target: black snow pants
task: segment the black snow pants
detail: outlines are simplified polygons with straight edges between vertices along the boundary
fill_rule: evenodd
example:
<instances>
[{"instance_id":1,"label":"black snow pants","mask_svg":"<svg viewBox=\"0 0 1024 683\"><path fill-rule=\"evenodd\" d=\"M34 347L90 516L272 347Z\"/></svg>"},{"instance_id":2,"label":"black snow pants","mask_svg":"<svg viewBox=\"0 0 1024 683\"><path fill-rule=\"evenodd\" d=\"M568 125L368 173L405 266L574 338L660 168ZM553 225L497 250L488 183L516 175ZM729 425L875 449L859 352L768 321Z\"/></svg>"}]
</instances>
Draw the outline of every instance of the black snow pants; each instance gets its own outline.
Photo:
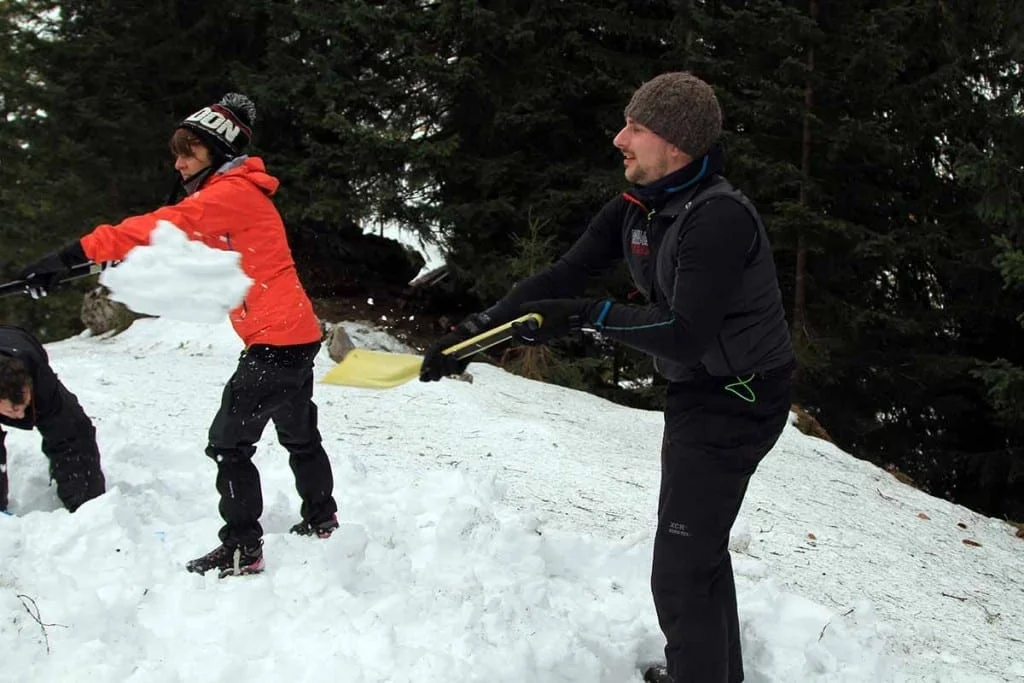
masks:
<instances>
[{"instance_id":1,"label":"black snow pants","mask_svg":"<svg viewBox=\"0 0 1024 683\"><path fill-rule=\"evenodd\" d=\"M330 519L336 512L331 465L322 444L317 425L317 408L313 401L313 361L320 348L320 342L288 346L253 345L242 353L237 369L224 389L221 406L211 425L206 454L216 461L218 470L216 484L220 497L219 511L225 523L219 533L222 543L229 546L249 546L258 543L263 534L259 519L264 509L258 470L252 461L256 445L269 420L273 420L280 444L289 452L289 464L294 474L303 519L315 523Z\"/></svg>"},{"instance_id":2,"label":"black snow pants","mask_svg":"<svg viewBox=\"0 0 1024 683\"><path fill-rule=\"evenodd\" d=\"M747 401L724 388L738 379L706 376L668 386L662 453L662 476L652 570L652 593L661 628L665 635L667 666L676 683L737 683L744 679L734 579L728 547L730 529L736 519L752 473L779 438L789 415L792 365L755 376L746 386L753 392L754 401L742 385L734 388L747 395Z\"/></svg>"}]
</instances>

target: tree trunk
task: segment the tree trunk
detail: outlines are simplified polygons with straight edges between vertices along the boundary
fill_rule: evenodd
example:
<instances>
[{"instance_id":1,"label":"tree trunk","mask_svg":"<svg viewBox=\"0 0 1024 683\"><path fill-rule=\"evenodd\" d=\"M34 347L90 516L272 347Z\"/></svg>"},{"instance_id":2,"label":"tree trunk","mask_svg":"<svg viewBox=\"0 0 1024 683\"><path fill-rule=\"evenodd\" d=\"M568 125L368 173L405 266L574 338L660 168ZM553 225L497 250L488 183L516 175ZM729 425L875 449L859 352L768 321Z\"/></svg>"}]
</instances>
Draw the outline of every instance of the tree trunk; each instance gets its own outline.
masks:
<instances>
[{"instance_id":1,"label":"tree trunk","mask_svg":"<svg viewBox=\"0 0 1024 683\"><path fill-rule=\"evenodd\" d=\"M692 54L692 48L694 37L694 16L692 0L687 0L686 5L687 26L685 38L685 56L688 64L690 62Z\"/></svg>"},{"instance_id":2,"label":"tree trunk","mask_svg":"<svg viewBox=\"0 0 1024 683\"><path fill-rule=\"evenodd\" d=\"M807 336L806 287L807 250L804 228L798 231L796 251L793 317L791 330L794 343L798 346L802 345ZM802 206L808 205L808 188L810 184L810 166L812 137L811 128L814 93L812 77L814 70L814 48L812 44L808 46L807 59L808 73L804 93L805 108L803 122L801 165L801 179L798 202ZM809 9L812 19L817 19L818 9L818 0L810 0Z\"/></svg>"}]
</instances>

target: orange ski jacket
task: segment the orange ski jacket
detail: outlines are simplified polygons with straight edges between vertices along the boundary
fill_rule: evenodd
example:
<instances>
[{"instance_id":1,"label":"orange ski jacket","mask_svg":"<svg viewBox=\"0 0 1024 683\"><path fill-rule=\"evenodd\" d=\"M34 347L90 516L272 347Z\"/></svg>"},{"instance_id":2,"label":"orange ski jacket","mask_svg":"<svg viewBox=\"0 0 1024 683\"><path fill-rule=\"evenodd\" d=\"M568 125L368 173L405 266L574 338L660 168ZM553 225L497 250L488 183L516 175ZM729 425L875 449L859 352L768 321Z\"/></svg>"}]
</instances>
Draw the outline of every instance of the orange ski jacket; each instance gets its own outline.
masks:
<instances>
[{"instance_id":1,"label":"orange ski jacket","mask_svg":"<svg viewBox=\"0 0 1024 683\"><path fill-rule=\"evenodd\" d=\"M254 281L243 302L229 314L232 325L247 347L257 344L281 346L311 343L321 339L321 330L310 301L298 277L281 216L270 199L279 187L279 181L267 173L262 159L255 157L239 157L211 176L199 190L173 206L165 206L146 214L130 217L115 225L100 225L79 240L86 256L95 262L122 260L133 247L149 244L150 235L160 219L171 222L189 237L213 248L238 252L241 256L241 268Z\"/></svg>"}]
</instances>

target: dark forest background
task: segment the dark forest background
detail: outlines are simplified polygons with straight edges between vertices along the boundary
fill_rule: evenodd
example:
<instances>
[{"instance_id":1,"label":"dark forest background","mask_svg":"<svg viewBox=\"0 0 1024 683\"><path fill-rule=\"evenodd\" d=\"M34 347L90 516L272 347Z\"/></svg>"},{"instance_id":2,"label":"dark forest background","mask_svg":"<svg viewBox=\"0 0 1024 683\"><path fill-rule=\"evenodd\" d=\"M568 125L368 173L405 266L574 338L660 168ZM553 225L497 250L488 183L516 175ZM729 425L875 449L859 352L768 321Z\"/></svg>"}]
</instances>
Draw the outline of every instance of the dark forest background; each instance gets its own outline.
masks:
<instances>
[{"instance_id":1,"label":"dark forest background","mask_svg":"<svg viewBox=\"0 0 1024 683\"><path fill-rule=\"evenodd\" d=\"M519 278L551 261L576 238L599 205L624 188L619 155L611 144L631 92L646 79L668 70L691 70L713 84L725 111L727 176L755 200L770 230L800 363L797 399L847 451L908 474L923 489L990 514L1024 520L1024 201L1024 71L1024 4L1013 0L774 1L562 0L337 2L156 0L0 1L0 275L12 279L27 261L76 238L95 225L152 209L166 197L173 178L167 140L180 118L234 90L250 94L259 108L253 150L284 183L278 197L303 279L311 289L330 292L337 262L353 260L353 237L372 224L392 220L446 246L451 274L432 312L457 315L490 303ZM632 405L657 408L662 398L648 361L618 349L569 342L528 363L531 372ZM48 342L81 329L74 292L39 303L20 296L0 299L0 320L26 326ZM595 284L595 292L625 298L630 288L621 273Z\"/></svg>"}]
</instances>

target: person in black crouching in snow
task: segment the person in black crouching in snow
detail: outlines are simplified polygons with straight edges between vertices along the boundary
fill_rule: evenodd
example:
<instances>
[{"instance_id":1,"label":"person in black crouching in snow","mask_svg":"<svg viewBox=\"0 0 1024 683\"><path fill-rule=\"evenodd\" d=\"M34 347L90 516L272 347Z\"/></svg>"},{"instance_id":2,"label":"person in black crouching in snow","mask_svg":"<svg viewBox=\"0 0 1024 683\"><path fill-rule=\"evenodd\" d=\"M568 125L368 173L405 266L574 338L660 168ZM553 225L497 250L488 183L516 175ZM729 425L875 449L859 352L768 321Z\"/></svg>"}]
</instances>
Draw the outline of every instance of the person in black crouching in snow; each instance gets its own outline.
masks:
<instances>
[{"instance_id":1,"label":"person in black crouching in snow","mask_svg":"<svg viewBox=\"0 0 1024 683\"><path fill-rule=\"evenodd\" d=\"M76 398L60 381L50 367L47 354L41 344L24 329L0 324L0 424L25 430L38 429L42 438L42 450L48 459L51 479L56 482L58 497L70 512L76 511L81 505L105 492L105 483L93 425ZM4 444L5 432L0 428L0 511L7 511L9 502L8 493L7 455Z\"/></svg>"},{"instance_id":2,"label":"person in black crouching in snow","mask_svg":"<svg viewBox=\"0 0 1024 683\"><path fill-rule=\"evenodd\" d=\"M542 325L516 324L515 340L536 345L587 328L654 357L656 369L669 380L661 458L662 473L651 582L654 604L666 641L666 664L645 671L645 680L678 683L735 683L744 679L733 572L727 542L752 474L780 436L788 417L792 375L795 363L768 236L753 203L722 176L721 111L711 86L689 73L665 73L640 86L625 109L625 123L612 142L622 153L630 190L606 203L571 249L551 267L517 284L498 304L463 321L426 351L420 379L427 382L463 372L466 363L440 353L442 349L530 311L544 316ZM590 274L607 269L624 259L649 305L638 306L578 298Z\"/></svg>"}]
</instances>

